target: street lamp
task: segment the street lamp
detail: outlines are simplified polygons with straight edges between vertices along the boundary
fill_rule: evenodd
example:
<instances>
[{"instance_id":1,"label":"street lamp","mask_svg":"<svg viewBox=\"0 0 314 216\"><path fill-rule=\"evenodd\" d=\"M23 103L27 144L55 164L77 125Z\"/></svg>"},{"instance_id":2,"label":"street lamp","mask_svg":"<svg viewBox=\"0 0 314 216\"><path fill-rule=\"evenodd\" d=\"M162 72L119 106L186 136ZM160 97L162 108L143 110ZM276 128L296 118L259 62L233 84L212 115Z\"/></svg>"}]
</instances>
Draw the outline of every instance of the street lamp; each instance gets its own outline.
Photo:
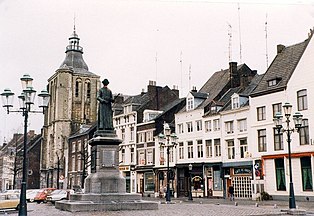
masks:
<instances>
[{"instance_id":1,"label":"street lamp","mask_svg":"<svg viewBox=\"0 0 314 216\"><path fill-rule=\"evenodd\" d=\"M41 111L35 111L31 110L31 106L34 102L36 91L33 89L32 84L33 79L27 73L21 78L22 86L23 90L20 96L18 96L20 104L20 110L10 110L11 107L13 107L13 101L14 93L10 89L6 88L3 93L1 93L2 100L4 105L2 106L6 108L8 114L11 112L21 112L24 117L24 130L23 153L23 167L21 187L20 201L19 210L19 216L26 216L27 214L26 192L27 184L27 175L28 171L27 158L27 133L28 115L31 111L31 113L44 113L45 107L47 109L50 96L46 90L41 91L39 95L38 93L39 99L39 107L44 109Z\"/></svg>"},{"instance_id":2,"label":"street lamp","mask_svg":"<svg viewBox=\"0 0 314 216\"><path fill-rule=\"evenodd\" d=\"M192 175L191 173L193 166L191 163L188 165L189 171L189 182L188 186L189 184L188 200L192 201L193 200L192 193Z\"/></svg>"},{"instance_id":3,"label":"street lamp","mask_svg":"<svg viewBox=\"0 0 314 216\"><path fill-rule=\"evenodd\" d=\"M298 112L296 112L293 116L293 117L295 128L291 128L290 125L290 118L292 109L292 105L286 102L283 106L284 113L286 118L286 128L283 128L283 125L282 120L283 116L279 113L277 112L274 117L274 122L278 131L278 133L282 132L286 132L287 136L288 148L289 170L290 177L289 202L289 209L295 209L296 207L294 191L292 173L291 152L291 135L294 131L298 132L301 127L302 123L302 114Z\"/></svg>"},{"instance_id":4,"label":"street lamp","mask_svg":"<svg viewBox=\"0 0 314 216\"><path fill-rule=\"evenodd\" d=\"M166 147L167 149L167 185L166 198L166 202L171 202L170 185L170 173L169 162L170 148L176 147L177 143L176 142L177 137L176 134L172 133L171 135L171 130L169 125L168 123L164 123L163 127L164 129L164 133L159 134L159 139L163 140L164 141L160 143L160 147Z\"/></svg>"}]
</instances>

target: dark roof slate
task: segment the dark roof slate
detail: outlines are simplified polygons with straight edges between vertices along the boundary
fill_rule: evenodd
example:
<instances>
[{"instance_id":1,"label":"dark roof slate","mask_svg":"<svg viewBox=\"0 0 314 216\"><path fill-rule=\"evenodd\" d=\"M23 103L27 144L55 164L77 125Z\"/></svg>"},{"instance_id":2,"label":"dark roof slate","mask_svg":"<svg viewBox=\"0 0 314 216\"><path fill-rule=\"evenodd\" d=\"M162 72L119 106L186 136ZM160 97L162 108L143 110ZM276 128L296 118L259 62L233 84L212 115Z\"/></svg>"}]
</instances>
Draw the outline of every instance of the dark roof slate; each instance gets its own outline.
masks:
<instances>
[{"instance_id":1,"label":"dark roof slate","mask_svg":"<svg viewBox=\"0 0 314 216\"><path fill-rule=\"evenodd\" d=\"M281 52L277 54L275 58L267 70L264 76L250 96L255 97L253 96L263 95L268 93L280 91L286 88L287 84L295 69L305 50L307 46L310 38L303 42L290 46L284 48ZM269 81L275 79L280 80L277 85L272 86L268 86Z\"/></svg>"}]
</instances>

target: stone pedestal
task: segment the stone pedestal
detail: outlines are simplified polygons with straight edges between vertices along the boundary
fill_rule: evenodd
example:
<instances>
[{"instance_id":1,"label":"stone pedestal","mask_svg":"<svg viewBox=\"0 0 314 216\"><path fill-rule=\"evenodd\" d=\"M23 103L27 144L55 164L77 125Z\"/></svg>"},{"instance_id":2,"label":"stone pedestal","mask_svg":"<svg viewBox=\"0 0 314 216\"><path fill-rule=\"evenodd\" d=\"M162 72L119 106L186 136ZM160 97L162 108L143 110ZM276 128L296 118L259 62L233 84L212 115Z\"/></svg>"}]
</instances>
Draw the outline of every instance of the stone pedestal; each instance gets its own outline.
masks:
<instances>
[{"instance_id":1,"label":"stone pedestal","mask_svg":"<svg viewBox=\"0 0 314 216\"><path fill-rule=\"evenodd\" d=\"M75 194L71 195L69 200L60 201L56 202L55 207L61 210L65 210L73 212L84 211L101 211L124 210L149 210L158 209L158 203L154 202L143 201L140 194L132 194L126 193L126 184L125 179L121 174L119 170L119 145L122 141L116 135L114 131L110 131L98 130L89 142L92 148L91 157L91 173L85 180L85 194Z\"/></svg>"}]
</instances>

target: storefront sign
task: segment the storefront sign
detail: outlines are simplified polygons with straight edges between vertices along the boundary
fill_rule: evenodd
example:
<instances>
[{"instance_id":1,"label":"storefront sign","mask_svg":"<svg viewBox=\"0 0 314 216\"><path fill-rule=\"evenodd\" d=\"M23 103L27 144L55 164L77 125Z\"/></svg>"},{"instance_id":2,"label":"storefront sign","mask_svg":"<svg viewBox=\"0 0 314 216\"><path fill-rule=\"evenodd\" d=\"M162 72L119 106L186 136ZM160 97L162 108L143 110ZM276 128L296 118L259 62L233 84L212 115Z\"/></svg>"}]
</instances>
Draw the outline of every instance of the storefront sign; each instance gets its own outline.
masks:
<instances>
[{"instance_id":1,"label":"storefront sign","mask_svg":"<svg viewBox=\"0 0 314 216\"><path fill-rule=\"evenodd\" d=\"M121 171L130 171L130 167L128 166L120 166L119 169Z\"/></svg>"}]
</instances>

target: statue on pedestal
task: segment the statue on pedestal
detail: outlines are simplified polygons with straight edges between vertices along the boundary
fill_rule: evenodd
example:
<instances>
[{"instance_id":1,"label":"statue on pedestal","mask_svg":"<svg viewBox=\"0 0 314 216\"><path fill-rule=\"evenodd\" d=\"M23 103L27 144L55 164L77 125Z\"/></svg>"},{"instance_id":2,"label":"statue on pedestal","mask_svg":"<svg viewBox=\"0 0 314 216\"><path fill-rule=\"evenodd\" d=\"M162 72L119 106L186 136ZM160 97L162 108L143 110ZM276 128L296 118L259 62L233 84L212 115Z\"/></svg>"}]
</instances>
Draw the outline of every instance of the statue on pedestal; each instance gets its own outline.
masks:
<instances>
[{"instance_id":1,"label":"statue on pedestal","mask_svg":"<svg viewBox=\"0 0 314 216\"><path fill-rule=\"evenodd\" d=\"M108 79L105 79L101 82L103 83L103 87L98 91L97 100L99 101L98 118L98 130L114 130L113 125L113 117L112 104L114 101L114 99L111 91L108 87L109 82Z\"/></svg>"}]
</instances>

